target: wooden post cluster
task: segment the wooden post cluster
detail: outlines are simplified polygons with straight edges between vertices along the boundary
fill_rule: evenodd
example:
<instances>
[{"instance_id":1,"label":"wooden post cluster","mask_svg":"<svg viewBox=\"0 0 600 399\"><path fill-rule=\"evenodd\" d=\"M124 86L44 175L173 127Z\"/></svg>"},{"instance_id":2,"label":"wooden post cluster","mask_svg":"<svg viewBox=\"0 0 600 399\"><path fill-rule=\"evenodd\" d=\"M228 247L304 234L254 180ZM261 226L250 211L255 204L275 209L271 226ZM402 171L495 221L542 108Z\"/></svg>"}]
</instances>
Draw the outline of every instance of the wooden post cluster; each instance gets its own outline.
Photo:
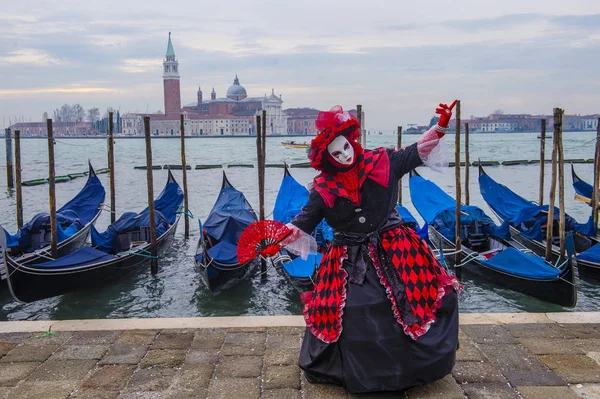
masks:
<instances>
[{"instance_id":1,"label":"wooden post cluster","mask_svg":"<svg viewBox=\"0 0 600 399\"><path fill-rule=\"evenodd\" d=\"M13 188L14 186L13 160L12 141L11 131L8 127L5 131L5 139L6 161L7 185L8 188Z\"/></svg>"},{"instance_id":2,"label":"wooden post cluster","mask_svg":"<svg viewBox=\"0 0 600 399\"><path fill-rule=\"evenodd\" d=\"M460 221L461 217L461 187L460 164L460 131L461 103L458 99L456 106L456 121L455 144L455 170L456 192L456 200L455 213L456 217L455 224L455 243L456 249L455 260L455 264L460 263L461 237L460 233L461 227ZM455 269L455 273L458 279L460 279L462 275L462 269L459 267ZM443 248L439 249L443 251Z\"/></svg>"},{"instance_id":3,"label":"wooden post cluster","mask_svg":"<svg viewBox=\"0 0 600 399\"><path fill-rule=\"evenodd\" d=\"M397 150L399 150L403 147L401 147L402 143L402 126L398 126L397 129ZM403 201L402 196L402 178L400 178L398 185L398 205L402 205Z\"/></svg>"},{"instance_id":4,"label":"wooden post cluster","mask_svg":"<svg viewBox=\"0 0 600 399\"><path fill-rule=\"evenodd\" d=\"M113 113L112 111L107 115L109 116L108 137L108 163L110 184L111 214L111 223L114 223L116 220L116 203L115 180L114 151L113 124Z\"/></svg>"},{"instance_id":5,"label":"wooden post cluster","mask_svg":"<svg viewBox=\"0 0 600 399\"><path fill-rule=\"evenodd\" d=\"M546 126L546 120L542 118L541 123L540 149L540 164L539 187L539 194L538 205L543 205L543 200L544 194L543 196L544 184L544 175L545 153Z\"/></svg>"},{"instance_id":6,"label":"wooden post cluster","mask_svg":"<svg viewBox=\"0 0 600 399\"><path fill-rule=\"evenodd\" d=\"M151 274L157 274L158 272L156 225L154 203L153 185L152 154L150 126L150 117L146 116L144 119L144 127L146 151L147 182L148 200L148 206L150 222L150 229L151 261Z\"/></svg>"},{"instance_id":7,"label":"wooden post cluster","mask_svg":"<svg viewBox=\"0 0 600 399\"><path fill-rule=\"evenodd\" d=\"M55 171L54 148L53 130L52 123L52 119L47 119L48 156L49 158L49 176L48 180L49 184L49 194L50 216L51 238L51 256L56 259L57 256L57 229L56 208L55 185Z\"/></svg>"},{"instance_id":8,"label":"wooden post cluster","mask_svg":"<svg viewBox=\"0 0 600 399\"><path fill-rule=\"evenodd\" d=\"M592 208L592 214L594 226L596 230L598 227L598 201L600 200L598 197L598 192L600 184L599 180L600 178L600 118L598 118L597 134L596 141L596 148L594 162L594 176L593 191L591 200Z\"/></svg>"},{"instance_id":9,"label":"wooden post cluster","mask_svg":"<svg viewBox=\"0 0 600 399\"><path fill-rule=\"evenodd\" d=\"M557 167L559 131L561 129L562 117L558 108L554 108L554 133L553 138L552 161L552 166L550 187L549 200L549 204L547 220L546 241L546 246L545 257L546 261L550 262L552 258L553 225L554 223L554 214L556 191L556 187Z\"/></svg>"},{"instance_id":10,"label":"wooden post cluster","mask_svg":"<svg viewBox=\"0 0 600 399\"><path fill-rule=\"evenodd\" d=\"M15 157L16 197L17 224L17 227L20 229L23 225L23 203L22 196L21 161L20 134L20 130L15 130Z\"/></svg>"},{"instance_id":11,"label":"wooden post cluster","mask_svg":"<svg viewBox=\"0 0 600 399\"><path fill-rule=\"evenodd\" d=\"M469 124L465 122L465 205L470 205L469 174L470 170L469 169L470 162L469 161Z\"/></svg>"},{"instance_id":12,"label":"wooden post cluster","mask_svg":"<svg viewBox=\"0 0 600 399\"><path fill-rule=\"evenodd\" d=\"M555 129L558 133L559 136L558 141L558 147L557 160L558 164L559 204L559 230L560 252L561 259L563 259L565 255L566 243L565 218L565 195L564 186L565 182L564 173L564 153L562 135L563 128L562 127L562 121L564 113L563 109L558 108L554 110L555 118Z\"/></svg>"},{"instance_id":13,"label":"wooden post cluster","mask_svg":"<svg viewBox=\"0 0 600 399\"><path fill-rule=\"evenodd\" d=\"M184 115L181 113L180 117L181 149L182 174L184 198L184 211L185 239L189 238L189 219L188 215L189 209L188 195L187 184L187 168L185 146L185 132ZM202 234L202 232L199 233Z\"/></svg>"}]
</instances>

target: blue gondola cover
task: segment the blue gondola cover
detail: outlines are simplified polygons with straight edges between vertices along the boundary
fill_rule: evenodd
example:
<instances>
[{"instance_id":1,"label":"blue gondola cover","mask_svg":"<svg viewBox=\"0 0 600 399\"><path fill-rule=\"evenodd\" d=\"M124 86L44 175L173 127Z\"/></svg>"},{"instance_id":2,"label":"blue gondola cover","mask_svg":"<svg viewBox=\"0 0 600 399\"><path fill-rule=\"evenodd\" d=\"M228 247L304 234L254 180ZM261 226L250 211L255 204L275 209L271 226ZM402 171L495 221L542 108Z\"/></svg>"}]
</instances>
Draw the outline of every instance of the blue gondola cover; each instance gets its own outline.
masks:
<instances>
[{"instance_id":1,"label":"blue gondola cover","mask_svg":"<svg viewBox=\"0 0 600 399\"><path fill-rule=\"evenodd\" d=\"M559 278L561 270L551 266L546 263L543 258L526 254L514 248L510 247L503 250L491 258L481 262L492 268L509 274L531 279L544 280L555 280Z\"/></svg>"},{"instance_id":2,"label":"blue gondola cover","mask_svg":"<svg viewBox=\"0 0 600 399\"><path fill-rule=\"evenodd\" d=\"M93 173L89 176L85 185L78 194L57 211L57 238L59 243L72 236L84 226L93 220L105 198L105 190L97 176ZM50 224L48 212L43 212L35 215L30 222L24 225L16 234L12 235L5 231L8 248L17 248L23 252L30 252L39 248L32 246L32 235L40 233L46 227Z\"/></svg>"},{"instance_id":3,"label":"blue gondola cover","mask_svg":"<svg viewBox=\"0 0 600 399\"><path fill-rule=\"evenodd\" d=\"M310 277L319 266L323 255L320 252L315 254L309 254L307 259L305 261L300 257L296 258L290 262L285 263L284 262L282 266L291 277L301 278L305 278Z\"/></svg>"},{"instance_id":4,"label":"blue gondola cover","mask_svg":"<svg viewBox=\"0 0 600 399\"><path fill-rule=\"evenodd\" d=\"M37 268L55 269L64 268L66 269L100 263L106 261L115 259L116 257L99 250L85 246L80 249L70 254L55 260L34 265Z\"/></svg>"}]
</instances>

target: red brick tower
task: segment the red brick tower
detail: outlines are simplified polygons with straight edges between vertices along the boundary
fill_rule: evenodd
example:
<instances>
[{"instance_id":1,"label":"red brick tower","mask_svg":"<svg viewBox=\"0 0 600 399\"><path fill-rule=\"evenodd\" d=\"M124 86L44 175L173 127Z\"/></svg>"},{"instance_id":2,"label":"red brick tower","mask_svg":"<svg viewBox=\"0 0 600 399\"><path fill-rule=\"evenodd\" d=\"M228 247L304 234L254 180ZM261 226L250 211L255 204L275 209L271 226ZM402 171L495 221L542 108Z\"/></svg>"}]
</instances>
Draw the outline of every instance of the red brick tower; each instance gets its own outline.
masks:
<instances>
[{"instance_id":1,"label":"red brick tower","mask_svg":"<svg viewBox=\"0 0 600 399\"><path fill-rule=\"evenodd\" d=\"M178 61L176 60L171 40L171 32L169 32L169 38L165 61L163 63L163 72L164 94L165 114L179 113L181 110L180 85L180 76L178 72Z\"/></svg>"}]
</instances>

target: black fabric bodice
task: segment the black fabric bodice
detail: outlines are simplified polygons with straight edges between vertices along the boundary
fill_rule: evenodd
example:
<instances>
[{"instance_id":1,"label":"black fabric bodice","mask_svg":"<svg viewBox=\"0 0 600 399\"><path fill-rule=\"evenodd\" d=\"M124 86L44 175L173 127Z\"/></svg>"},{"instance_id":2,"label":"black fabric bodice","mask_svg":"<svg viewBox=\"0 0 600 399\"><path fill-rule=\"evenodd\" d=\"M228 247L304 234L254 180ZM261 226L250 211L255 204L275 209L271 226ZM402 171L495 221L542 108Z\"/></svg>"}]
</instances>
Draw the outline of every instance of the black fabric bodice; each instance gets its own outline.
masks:
<instances>
[{"instance_id":1,"label":"black fabric bodice","mask_svg":"<svg viewBox=\"0 0 600 399\"><path fill-rule=\"evenodd\" d=\"M356 205L346 198L338 196L332 208L326 206L320 194L313 189L310 193L308 203L297 217L291 222L309 235L323 218L334 230L352 233L369 233L374 231L390 213L397 204L398 190L398 182L400 178L411 170L423 164L418 154L416 143L400 151L387 150L390 161L390 170L388 187L386 188L368 178L365 181L360 190L361 198L360 204Z\"/></svg>"}]
</instances>

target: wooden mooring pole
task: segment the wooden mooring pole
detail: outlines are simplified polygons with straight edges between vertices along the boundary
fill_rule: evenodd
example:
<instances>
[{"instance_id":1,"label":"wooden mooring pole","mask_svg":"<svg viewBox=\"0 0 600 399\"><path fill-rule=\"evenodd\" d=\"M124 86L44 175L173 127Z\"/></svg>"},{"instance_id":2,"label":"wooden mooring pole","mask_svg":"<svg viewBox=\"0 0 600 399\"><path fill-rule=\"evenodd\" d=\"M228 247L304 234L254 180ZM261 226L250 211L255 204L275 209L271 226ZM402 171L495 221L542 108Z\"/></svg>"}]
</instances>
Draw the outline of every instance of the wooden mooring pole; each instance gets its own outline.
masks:
<instances>
[{"instance_id":1,"label":"wooden mooring pole","mask_svg":"<svg viewBox=\"0 0 600 399\"><path fill-rule=\"evenodd\" d=\"M398 126L397 129L397 150L401 150L402 140L402 126ZM401 205L403 201L402 196L402 176L399 180L398 185L398 204Z\"/></svg>"},{"instance_id":2,"label":"wooden mooring pole","mask_svg":"<svg viewBox=\"0 0 600 399\"><path fill-rule=\"evenodd\" d=\"M469 124L465 122L465 205L470 205L469 174L470 170L469 153Z\"/></svg>"},{"instance_id":3,"label":"wooden mooring pole","mask_svg":"<svg viewBox=\"0 0 600 399\"><path fill-rule=\"evenodd\" d=\"M263 111L262 115L256 115L256 136L257 157L258 177L259 199L259 219L264 221L264 180L263 157L263 139L264 135L262 130L266 128L266 112ZM260 260L261 270L261 281L267 278L267 265L265 260L261 258Z\"/></svg>"},{"instance_id":4,"label":"wooden mooring pole","mask_svg":"<svg viewBox=\"0 0 600 399\"><path fill-rule=\"evenodd\" d=\"M552 161L552 166L550 187L549 200L549 205L547 219L546 242L546 246L545 257L546 261L551 262L552 256L554 213L556 190L556 183L558 147L558 141L559 135L557 132L558 127L557 124L557 108L554 111L554 133L553 138Z\"/></svg>"},{"instance_id":5,"label":"wooden mooring pole","mask_svg":"<svg viewBox=\"0 0 600 399\"><path fill-rule=\"evenodd\" d=\"M539 186L539 194L538 205L543 205L543 201L544 195L543 193L544 189L544 178L545 156L545 150L546 128L546 120L542 118L541 123L540 150L540 163Z\"/></svg>"},{"instance_id":6,"label":"wooden mooring pole","mask_svg":"<svg viewBox=\"0 0 600 399\"><path fill-rule=\"evenodd\" d=\"M182 113L180 116L181 148L181 155L183 183L184 201L184 217L185 231L184 235L185 239L189 238L189 219L188 214L189 204L188 200L187 177L187 166L186 162L185 141L185 131L184 116ZM202 234L202 232L199 233Z\"/></svg>"},{"instance_id":7,"label":"wooden mooring pole","mask_svg":"<svg viewBox=\"0 0 600 399\"><path fill-rule=\"evenodd\" d=\"M10 127L5 130L5 139L6 161L7 185L8 188L13 188L14 186L13 158L12 143L12 137Z\"/></svg>"},{"instance_id":8,"label":"wooden mooring pole","mask_svg":"<svg viewBox=\"0 0 600 399\"><path fill-rule=\"evenodd\" d=\"M560 253L561 260L565 255L566 241L565 220L564 175L564 156L562 134L562 121L564 110L559 108L554 110L555 114L555 126L559 125L557 130L559 135L558 142L558 167L559 201L559 231Z\"/></svg>"},{"instance_id":9,"label":"wooden mooring pole","mask_svg":"<svg viewBox=\"0 0 600 399\"><path fill-rule=\"evenodd\" d=\"M49 194L50 216L51 238L51 256L56 259L57 255L57 227L56 208L55 185L55 170L54 145L52 119L47 119L48 156L49 158L49 176L48 180L49 184Z\"/></svg>"},{"instance_id":10,"label":"wooden mooring pole","mask_svg":"<svg viewBox=\"0 0 600 399\"><path fill-rule=\"evenodd\" d=\"M456 121L455 144L455 177L456 185L455 226L455 247L456 245L455 253L455 265L460 263L461 255L461 237L460 233L461 229L461 187L460 164L460 119L461 103L459 99L456 104ZM461 279L462 275L462 271L461 267L455 267L455 274L458 279ZM443 251L443 247L439 249Z\"/></svg>"},{"instance_id":11,"label":"wooden mooring pole","mask_svg":"<svg viewBox=\"0 0 600 399\"><path fill-rule=\"evenodd\" d=\"M592 204L592 210L593 224L596 231L598 227L598 202L600 198L598 198L598 192L600 184L599 180L600 178L600 118L598 118L597 132L596 143L596 148L594 162L594 176L593 191L591 200Z\"/></svg>"},{"instance_id":12,"label":"wooden mooring pole","mask_svg":"<svg viewBox=\"0 0 600 399\"><path fill-rule=\"evenodd\" d=\"M147 182L148 200L148 204L150 229L151 261L151 274L158 274L157 244L156 241L156 225L154 204L153 185L152 153L150 127L150 117L146 116L144 119L144 127L146 151Z\"/></svg>"},{"instance_id":13,"label":"wooden mooring pole","mask_svg":"<svg viewBox=\"0 0 600 399\"><path fill-rule=\"evenodd\" d=\"M111 218L111 223L114 223L116 220L116 203L115 180L114 153L113 123L113 113L112 110L109 114L108 139L108 158L109 178L110 182Z\"/></svg>"},{"instance_id":14,"label":"wooden mooring pole","mask_svg":"<svg viewBox=\"0 0 600 399\"><path fill-rule=\"evenodd\" d=\"M361 106L360 104L356 106L357 110L357 116L358 122L360 126L359 131L359 142L363 148L365 148L366 142L365 132L363 128L362 113L362 104Z\"/></svg>"},{"instance_id":15,"label":"wooden mooring pole","mask_svg":"<svg viewBox=\"0 0 600 399\"><path fill-rule=\"evenodd\" d=\"M20 136L20 130L15 130L14 134L15 136L15 170L16 196L17 228L21 228L23 225L23 207L22 192L21 159Z\"/></svg>"}]
</instances>

